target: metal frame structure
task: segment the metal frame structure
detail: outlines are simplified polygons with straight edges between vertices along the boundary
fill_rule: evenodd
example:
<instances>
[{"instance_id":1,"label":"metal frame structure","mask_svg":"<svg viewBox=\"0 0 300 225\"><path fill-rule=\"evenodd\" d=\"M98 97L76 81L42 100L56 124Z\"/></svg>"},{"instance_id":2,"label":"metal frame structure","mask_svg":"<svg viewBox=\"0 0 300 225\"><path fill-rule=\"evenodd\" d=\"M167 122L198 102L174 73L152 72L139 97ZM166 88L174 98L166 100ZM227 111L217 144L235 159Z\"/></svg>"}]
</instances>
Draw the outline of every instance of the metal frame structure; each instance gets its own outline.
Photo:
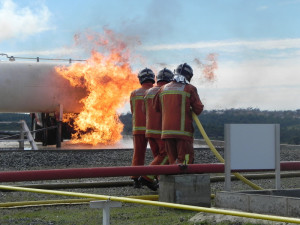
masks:
<instances>
[{"instance_id":1,"label":"metal frame structure","mask_svg":"<svg viewBox=\"0 0 300 225\"><path fill-rule=\"evenodd\" d=\"M23 120L22 120L18 122L2 121L1 120L0 124L6 124L17 123L21 125L20 134L16 134L21 138L17 139L0 139L0 142L4 142L13 141L19 142L19 149L25 150L24 149L24 142L28 140L32 148L32 150L38 150L38 148L30 131L25 121ZM12 135L15 136L17 135ZM26 139L25 137L26 135Z\"/></svg>"}]
</instances>

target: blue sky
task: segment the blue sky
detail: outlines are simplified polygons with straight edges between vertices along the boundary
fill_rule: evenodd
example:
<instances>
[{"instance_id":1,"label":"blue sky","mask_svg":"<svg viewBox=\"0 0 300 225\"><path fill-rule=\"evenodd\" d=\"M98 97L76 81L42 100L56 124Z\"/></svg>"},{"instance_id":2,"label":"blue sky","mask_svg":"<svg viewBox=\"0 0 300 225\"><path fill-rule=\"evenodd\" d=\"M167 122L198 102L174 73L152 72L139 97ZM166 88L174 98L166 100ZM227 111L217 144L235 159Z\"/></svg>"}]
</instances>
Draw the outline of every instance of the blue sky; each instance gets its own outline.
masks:
<instances>
[{"instance_id":1,"label":"blue sky","mask_svg":"<svg viewBox=\"0 0 300 225\"><path fill-rule=\"evenodd\" d=\"M143 57L143 61L137 62L132 61L132 67L135 72L146 66L158 72L164 65L173 70L179 64L187 61L194 69L194 75L192 82L197 88L206 109L247 108L258 108L264 110L291 110L300 109L299 93L300 89L300 31L299 26L300 0L216 0L212 1L202 0L90 0L83 1L71 0L60 1L55 0L0 0L0 53L17 56L85 59L89 57L89 53L80 48L74 46L74 35L88 31L103 33L103 28L107 28L124 37L135 37L142 43L133 49L134 53ZM218 68L214 70L215 78L212 82L204 79L203 69L195 63L195 58L206 64L212 63L205 59L210 54L216 54ZM3 56L0 60L6 60Z\"/></svg>"}]
</instances>

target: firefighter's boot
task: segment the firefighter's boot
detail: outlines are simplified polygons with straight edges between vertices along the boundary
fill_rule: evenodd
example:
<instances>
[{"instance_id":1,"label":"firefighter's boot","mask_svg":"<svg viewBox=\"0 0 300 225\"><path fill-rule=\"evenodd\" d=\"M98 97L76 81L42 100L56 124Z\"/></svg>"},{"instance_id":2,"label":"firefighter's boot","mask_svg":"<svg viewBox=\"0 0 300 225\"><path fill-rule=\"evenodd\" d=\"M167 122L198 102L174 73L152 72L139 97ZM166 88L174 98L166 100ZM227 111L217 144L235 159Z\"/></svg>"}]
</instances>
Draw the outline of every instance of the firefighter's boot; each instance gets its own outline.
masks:
<instances>
[{"instance_id":1,"label":"firefighter's boot","mask_svg":"<svg viewBox=\"0 0 300 225\"><path fill-rule=\"evenodd\" d=\"M139 182L143 185L147 186L148 188L154 191L158 191L157 190L159 186L158 183L157 183L153 181L152 182L142 177L140 177L139 180Z\"/></svg>"},{"instance_id":2,"label":"firefighter's boot","mask_svg":"<svg viewBox=\"0 0 300 225\"><path fill-rule=\"evenodd\" d=\"M133 188L141 188L142 186L139 180L137 179L139 178L134 178L133 181L134 181L133 186Z\"/></svg>"}]
</instances>

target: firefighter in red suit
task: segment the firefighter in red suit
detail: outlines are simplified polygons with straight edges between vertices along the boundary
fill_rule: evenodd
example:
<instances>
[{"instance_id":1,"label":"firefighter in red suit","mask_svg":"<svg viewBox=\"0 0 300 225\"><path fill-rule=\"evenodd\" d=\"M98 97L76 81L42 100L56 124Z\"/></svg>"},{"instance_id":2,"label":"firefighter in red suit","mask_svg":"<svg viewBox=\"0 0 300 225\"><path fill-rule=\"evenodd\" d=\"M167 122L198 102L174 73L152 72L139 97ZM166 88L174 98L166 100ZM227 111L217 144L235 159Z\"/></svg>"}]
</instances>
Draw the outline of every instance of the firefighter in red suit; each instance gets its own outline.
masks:
<instances>
[{"instance_id":1,"label":"firefighter in red suit","mask_svg":"<svg viewBox=\"0 0 300 225\"><path fill-rule=\"evenodd\" d=\"M170 164L192 164L194 161L193 136L194 129L193 128L192 111L198 115L202 112L204 107L198 95L196 87L190 84L189 83L193 75L193 70L188 64L184 63L179 65L176 70L173 81L163 86L159 91L154 98L154 108L162 113L162 138L165 142L166 149Z\"/></svg>"},{"instance_id":2,"label":"firefighter in red suit","mask_svg":"<svg viewBox=\"0 0 300 225\"><path fill-rule=\"evenodd\" d=\"M146 118L145 114L142 110L144 107L144 97L146 90L153 87L153 85L155 82L155 76L152 70L147 67L139 72L138 77L139 81L141 85L141 88L135 90L131 93L130 98L130 102L132 117L133 140L134 150L132 162L132 166L137 166L144 165L145 158L145 154L147 146L148 141L145 136L146 126ZM134 181L134 188L139 188L142 186L138 180L138 176L133 176L131 177Z\"/></svg>"},{"instance_id":3,"label":"firefighter in red suit","mask_svg":"<svg viewBox=\"0 0 300 225\"><path fill-rule=\"evenodd\" d=\"M145 99L146 126L146 138L147 138L154 157L154 158L150 165L163 165L168 164L168 159L167 154L165 148L165 144L161 137L161 112L156 111L153 106L153 99L156 94L162 86L172 81L174 74L168 69L164 68L164 69L160 71L156 77L157 82L157 86L151 88L146 91L144 99ZM158 186L157 182L155 180L156 177L152 175L148 175L146 176L141 176L139 179L140 183L155 191L157 190Z\"/></svg>"}]
</instances>

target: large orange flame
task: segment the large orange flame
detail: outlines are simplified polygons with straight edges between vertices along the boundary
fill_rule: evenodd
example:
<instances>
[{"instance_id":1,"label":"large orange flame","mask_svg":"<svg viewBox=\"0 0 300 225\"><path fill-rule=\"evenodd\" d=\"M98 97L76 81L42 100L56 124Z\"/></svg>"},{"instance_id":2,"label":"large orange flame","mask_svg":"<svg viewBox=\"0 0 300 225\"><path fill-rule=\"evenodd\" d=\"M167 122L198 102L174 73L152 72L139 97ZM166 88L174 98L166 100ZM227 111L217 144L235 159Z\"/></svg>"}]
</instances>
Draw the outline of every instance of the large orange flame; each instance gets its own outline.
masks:
<instances>
[{"instance_id":1,"label":"large orange flame","mask_svg":"<svg viewBox=\"0 0 300 225\"><path fill-rule=\"evenodd\" d=\"M131 91L139 87L139 83L136 74L133 73L130 66L128 58L128 51L124 52L124 45L119 45L119 47L113 49L106 55L105 55L93 50L91 58L85 63L77 63L70 65L72 66L57 67L56 70L59 74L69 80L72 86L83 87L87 89L88 95L80 101L84 106L80 114L75 117L71 116L74 121L74 126L76 133L72 135L72 143L85 143L95 145L99 143L106 144L113 144L120 140L122 137L121 133L123 129L123 124L120 122L117 111L127 102Z\"/></svg>"}]
</instances>

